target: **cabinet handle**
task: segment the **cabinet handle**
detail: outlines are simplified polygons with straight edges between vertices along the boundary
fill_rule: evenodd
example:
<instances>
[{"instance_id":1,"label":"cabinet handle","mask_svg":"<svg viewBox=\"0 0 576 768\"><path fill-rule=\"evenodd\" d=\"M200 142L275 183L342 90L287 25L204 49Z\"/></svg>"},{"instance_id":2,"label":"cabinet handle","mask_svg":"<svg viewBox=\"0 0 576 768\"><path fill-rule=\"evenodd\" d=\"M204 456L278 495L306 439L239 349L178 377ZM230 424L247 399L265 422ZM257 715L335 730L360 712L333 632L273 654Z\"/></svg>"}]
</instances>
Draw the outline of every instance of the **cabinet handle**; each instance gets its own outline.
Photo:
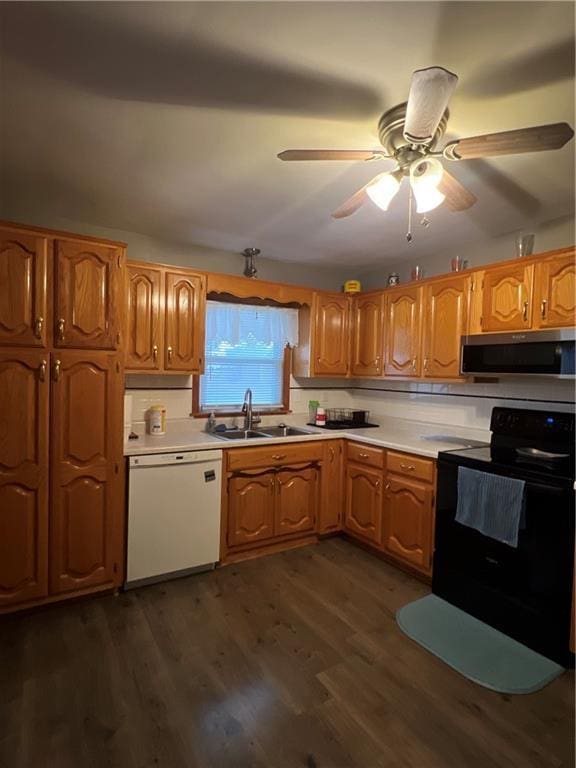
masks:
<instances>
[{"instance_id":1,"label":"cabinet handle","mask_svg":"<svg viewBox=\"0 0 576 768\"><path fill-rule=\"evenodd\" d=\"M54 381L58 382L60 380L61 370L61 362L58 358L56 360L53 367L53 377Z\"/></svg>"},{"instance_id":2,"label":"cabinet handle","mask_svg":"<svg viewBox=\"0 0 576 768\"><path fill-rule=\"evenodd\" d=\"M158 347L157 345L153 345L152 350L152 354L154 362L156 362L158 358Z\"/></svg>"},{"instance_id":3,"label":"cabinet handle","mask_svg":"<svg viewBox=\"0 0 576 768\"><path fill-rule=\"evenodd\" d=\"M417 360L418 359L414 358L412 360L412 369L415 373L416 370Z\"/></svg>"},{"instance_id":4,"label":"cabinet handle","mask_svg":"<svg viewBox=\"0 0 576 768\"><path fill-rule=\"evenodd\" d=\"M359 455L360 458L369 458L369 454L368 453L360 452Z\"/></svg>"},{"instance_id":5,"label":"cabinet handle","mask_svg":"<svg viewBox=\"0 0 576 768\"><path fill-rule=\"evenodd\" d=\"M403 463L401 463L400 466L402 470L406 470L411 471L415 470L417 468L413 465L407 465Z\"/></svg>"},{"instance_id":6,"label":"cabinet handle","mask_svg":"<svg viewBox=\"0 0 576 768\"><path fill-rule=\"evenodd\" d=\"M44 382L46 378L47 361L43 358L39 367L39 381Z\"/></svg>"},{"instance_id":7,"label":"cabinet handle","mask_svg":"<svg viewBox=\"0 0 576 768\"><path fill-rule=\"evenodd\" d=\"M57 322L57 341L64 342L65 338L65 318L60 318Z\"/></svg>"},{"instance_id":8,"label":"cabinet handle","mask_svg":"<svg viewBox=\"0 0 576 768\"><path fill-rule=\"evenodd\" d=\"M329 447L330 457L330 461L331 463L334 461L335 455L334 449L331 447Z\"/></svg>"},{"instance_id":9,"label":"cabinet handle","mask_svg":"<svg viewBox=\"0 0 576 768\"><path fill-rule=\"evenodd\" d=\"M523 305L523 317L524 321L527 321L528 317L528 301L525 301Z\"/></svg>"},{"instance_id":10,"label":"cabinet handle","mask_svg":"<svg viewBox=\"0 0 576 768\"><path fill-rule=\"evenodd\" d=\"M547 301L544 299L543 301L542 299L540 310L541 308L541 317L543 320L546 316L547 305Z\"/></svg>"},{"instance_id":11,"label":"cabinet handle","mask_svg":"<svg viewBox=\"0 0 576 768\"><path fill-rule=\"evenodd\" d=\"M286 454L273 454L272 457L275 460L281 460L286 458Z\"/></svg>"},{"instance_id":12,"label":"cabinet handle","mask_svg":"<svg viewBox=\"0 0 576 768\"><path fill-rule=\"evenodd\" d=\"M379 488L380 486L380 480L377 480L375 483L375 488Z\"/></svg>"},{"instance_id":13,"label":"cabinet handle","mask_svg":"<svg viewBox=\"0 0 576 768\"><path fill-rule=\"evenodd\" d=\"M172 346L168 346L167 349L167 355L169 363L171 360L172 362L173 350Z\"/></svg>"},{"instance_id":14,"label":"cabinet handle","mask_svg":"<svg viewBox=\"0 0 576 768\"><path fill-rule=\"evenodd\" d=\"M34 323L34 334L36 338L40 339L42 335L43 326L44 322L44 318L42 316L38 316L40 317L37 317Z\"/></svg>"},{"instance_id":15,"label":"cabinet handle","mask_svg":"<svg viewBox=\"0 0 576 768\"><path fill-rule=\"evenodd\" d=\"M390 488L390 482L387 482L385 486L385 490L388 491Z\"/></svg>"},{"instance_id":16,"label":"cabinet handle","mask_svg":"<svg viewBox=\"0 0 576 768\"><path fill-rule=\"evenodd\" d=\"M428 358L424 358L423 364L424 370L427 373L429 369L429 362Z\"/></svg>"}]
</instances>

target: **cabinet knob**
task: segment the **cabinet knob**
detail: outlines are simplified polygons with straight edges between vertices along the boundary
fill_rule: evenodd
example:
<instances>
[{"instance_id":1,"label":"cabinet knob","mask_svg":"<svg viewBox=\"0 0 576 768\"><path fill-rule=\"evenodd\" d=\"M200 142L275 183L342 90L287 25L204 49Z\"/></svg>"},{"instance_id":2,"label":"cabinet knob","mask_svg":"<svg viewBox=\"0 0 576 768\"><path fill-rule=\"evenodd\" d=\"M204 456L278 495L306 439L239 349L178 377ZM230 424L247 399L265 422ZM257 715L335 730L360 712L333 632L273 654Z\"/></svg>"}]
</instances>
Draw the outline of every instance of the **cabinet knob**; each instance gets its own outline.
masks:
<instances>
[{"instance_id":1,"label":"cabinet knob","mask_svg":"<svg viewBox=\"0 0 576 768\"><path fill-rule=\"evenodd\" d=\"M47 363L46 359L43 359L39 367L39 381L44 382L46 378Z\"/></svg>"},{"instance_id":2,"label":"cabinet knob","mask_svg":"<svg viewBox=\"0 0 576 768\"><path fill-rule=\"evenodd\" d=\"M42 337L42 333L44 321L44 317L40 316L35 319L34 326L34 333L35 337L39 339Z\"/></svg>"},{"instance_id":3,"label":"cabinet knob","mask_svg":"<svg viewBox=\"0 0 576 768\"><path fill-rule=\"evenodd\" d=\"M528 301L525 301L523 304L523 320L526 321L527 321L528 317Z\"/></svg>"},{"instance_id":4,"label":"cabinet knob","mask_svg":"<svg viewBox=\"0 0 576 768\"><path fill-rule=\"evenodd\" d=\"M368 453L360 452L359 455L360 458L369 458L369 454Z\"/></svg>"},{"instance_id":5,"label":"cabinet knob","mask_svg":"<svg viewBox=\"0 0 576 768\"><path fill-rule=\"evenodd\" d=\"M412 370L415 371L416 371L417 360L418 359L414 358L412 360Z\"/></svg>"},{"instance_id":6,"label":"cabinet knob","mask_svg":"<svg viewBox=\"0 0 576 768\"><path fill-rule=\"evenodd\" d=\"M429 362L428 358L424 358L423 365L425 373L426 372L428 372L429 368Z\"/></svg>"},{"instance_id":7,"label":"cabinet knob","mask_svg":"<svg viewBox=\"0 0 576 768\"><path fill-rule=\"evenodd\" d=\"M173 350L172 346L168 346L167 349L167 355L169 363L171 361L172 361L173 354Z\"/></svg>"},{"instance_id":8,"label":"cabinet knob","mask_svg":"<svg viewBox=\"0 0 576 768\"><path fill-rule=\"evenodd\" d=\"M541 312L541 317L543 320L546 316L547 304L547 302L544 298L541 303L541 308L540 306Z\"/></svg>"},{"instance_id":9,"label":"cabinet knob","mask_svg":"<svg viewBox=\"0 0 576 768\"><path fill-rule=\"evenodd\" d=\"M54 381L58 382L60 380L61 372L61 361L57 358L54 363L53 370L53 377Z\"/></svg>"},{"instance_id":10,"label":"cabinet knob","mask_svg":"<svg viewBox=\"0 0 576 768\"><path fill-rule=\"evenodd\" d=\"M400 466L402 470L413 471L415 470L415 466L413 465L409 465L402 463L401 462Z\"/></svg>"},{"instance_id":11,"label":"cabinet knob","mask_svg":"<svg viewBox=\"0 0 576 768\"><path fill-rule=\"evenodd\" d=\"M57 334L57 341L64 342L65 338L65 318L60 318L57 322L56 332Z\"/></svg>"},{"instance_id":12,"label":"cabinet knob","mask_svg":"<svg viewBox=\"0 0 576 768\"><path fill-rule=\"evenodd\" d=\"M390 488L390 482L387 482L385 486L385 490L388 491Z\"/></svg>"},{"instance_id":13,"label":"cabinet knob","mask_svg":"<svg viewBox=\"0 0 576 768\"><path fill-rule=\"evenodd\" d=\"M158 358L158 347L157 345L153 345L152 350L152 354L154 362L156 362Z\"/></svg>"},{"instance_id":14,"label":"cabinet knob","mask_svg":"<svg viewBox=\"0 0 576 768\"><path fill-rule=\"evenodd\" d=\"M286 454L273 454L272 457L275 460L281 460L286 458Z\"/></svg>"}]
</instances>

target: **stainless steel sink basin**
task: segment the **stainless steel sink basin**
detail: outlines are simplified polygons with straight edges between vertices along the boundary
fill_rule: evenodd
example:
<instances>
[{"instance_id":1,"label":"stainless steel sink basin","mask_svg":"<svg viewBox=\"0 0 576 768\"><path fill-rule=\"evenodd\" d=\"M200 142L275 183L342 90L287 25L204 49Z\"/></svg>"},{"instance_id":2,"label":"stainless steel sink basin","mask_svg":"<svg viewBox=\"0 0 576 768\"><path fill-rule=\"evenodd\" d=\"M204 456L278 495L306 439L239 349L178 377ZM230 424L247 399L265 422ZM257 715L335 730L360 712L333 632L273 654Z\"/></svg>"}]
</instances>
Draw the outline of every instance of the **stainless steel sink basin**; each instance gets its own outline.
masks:
<instances>
[{"instance_id":1,"label":"stainless steel sink basin","mask_svg":"<svg viewBox=\"0 0 576 768\"><path fill-rule=\"evenodd\" d=\"M307 430L283 425L284 426L266 427L262 428L262 432L271 437L284 437L315 434Z\"/></svg>"},{"instance_id":2,"label":"stainless steel sink basin","mask_svg":"<svg viewBox=\"0 0 576 768\"><path fill-rule=\"evenodd\" d=\"M242 439L265 438L271 436L265 433L252 430L241 430L235 429L233 430L228 430L224 432L213 432L214 436L224 439L235 440Z\"/></svg>"}]
</instances>

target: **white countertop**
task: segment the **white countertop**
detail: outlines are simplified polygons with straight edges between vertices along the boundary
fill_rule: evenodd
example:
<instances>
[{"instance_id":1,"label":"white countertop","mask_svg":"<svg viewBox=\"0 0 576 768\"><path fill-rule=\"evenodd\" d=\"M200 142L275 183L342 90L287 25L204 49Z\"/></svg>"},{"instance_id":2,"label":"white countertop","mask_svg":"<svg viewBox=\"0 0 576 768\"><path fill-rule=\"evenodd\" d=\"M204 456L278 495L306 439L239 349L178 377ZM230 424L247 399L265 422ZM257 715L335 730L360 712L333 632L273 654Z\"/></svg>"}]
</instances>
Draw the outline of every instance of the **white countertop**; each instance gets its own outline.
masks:
<instances>
[{"instance_id":1,"label":"white countertop","mask_svg":"<svg viewBox=\"0 0 576 768\"><path fill-rule=\"evenodd\" d=\"M141 435L138 440L126 442L124 452L126 456L183 451L187 450L220 449L267 445L272 444L301 442L322 439L333 439L344 438L363 443L433 458L441 451L458 449L464 445L468 439L488 443L490 439L490 431L428 423L388 417L374 417L375 421L381 425L377 428L357 429L345 431L328 430L305 426L305 417L287 417L286 423L292 426L305 428L313 434L281 438L257 438L234 440L222 439L198 430L189 420L175 420L167 422L167 434L163 436ZM424 439L434 435L449 436L463 439L462 445L447 441ZM265 430L266 426L254 428ZM283 420L279 417L278 422Z\"/></svg>"}]
</instances>

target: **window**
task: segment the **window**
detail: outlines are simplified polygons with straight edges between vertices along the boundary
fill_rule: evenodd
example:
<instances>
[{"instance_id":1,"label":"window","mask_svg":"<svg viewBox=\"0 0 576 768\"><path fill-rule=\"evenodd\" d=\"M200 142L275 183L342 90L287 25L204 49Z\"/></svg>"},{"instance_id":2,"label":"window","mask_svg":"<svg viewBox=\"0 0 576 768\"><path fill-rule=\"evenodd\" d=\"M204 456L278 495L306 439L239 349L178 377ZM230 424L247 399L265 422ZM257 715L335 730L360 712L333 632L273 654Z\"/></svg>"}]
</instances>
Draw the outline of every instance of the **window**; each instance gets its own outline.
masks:
<instances>
[{"instance_id":1,"label":"window","mask_svg":"<svg viewBox=\"0 0 576 768\"><path fill-rule=\"evenodd\" d=\"M298 316L297 310L263 306L242 305L208 301L206 313L206 334L205 373L199 379L198 407L194 410L204 413L214 410L227 411L239 411L242 405L246 389L251 387L254 406L262 410L286 409L288 405L284 390L284 363L290 357L286 353L286 344L293 345L297 342Z\"/></svg>"}]
</instances>

